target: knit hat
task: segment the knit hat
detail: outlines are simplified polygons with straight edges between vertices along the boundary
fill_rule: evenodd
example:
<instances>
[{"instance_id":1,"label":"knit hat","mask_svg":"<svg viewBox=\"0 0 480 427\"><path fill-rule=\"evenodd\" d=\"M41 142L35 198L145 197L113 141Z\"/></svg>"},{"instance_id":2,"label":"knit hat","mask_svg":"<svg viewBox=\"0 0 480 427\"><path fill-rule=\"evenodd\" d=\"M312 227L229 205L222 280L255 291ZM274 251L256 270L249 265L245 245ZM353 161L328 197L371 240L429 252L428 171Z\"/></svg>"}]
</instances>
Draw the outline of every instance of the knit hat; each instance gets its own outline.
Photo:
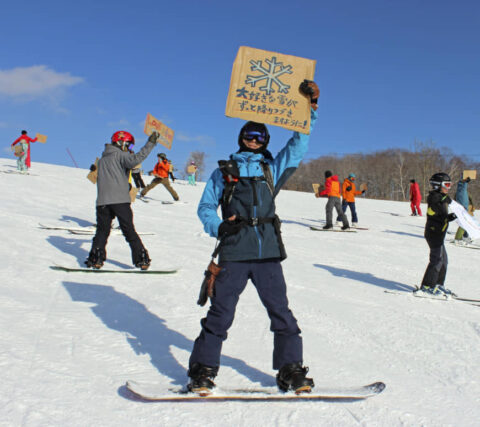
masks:
<instances>
[{"instance_id":1,"label":"knit hat","mask_svg":"<svg viewBox=\"0 0 480 427\"><path fill-rule=\"evenodd\" d=\"M325 178L328 178L332 176L332 172L330 170L326 170L328 171L325 171Z\"/></svg>"}]
</instances>

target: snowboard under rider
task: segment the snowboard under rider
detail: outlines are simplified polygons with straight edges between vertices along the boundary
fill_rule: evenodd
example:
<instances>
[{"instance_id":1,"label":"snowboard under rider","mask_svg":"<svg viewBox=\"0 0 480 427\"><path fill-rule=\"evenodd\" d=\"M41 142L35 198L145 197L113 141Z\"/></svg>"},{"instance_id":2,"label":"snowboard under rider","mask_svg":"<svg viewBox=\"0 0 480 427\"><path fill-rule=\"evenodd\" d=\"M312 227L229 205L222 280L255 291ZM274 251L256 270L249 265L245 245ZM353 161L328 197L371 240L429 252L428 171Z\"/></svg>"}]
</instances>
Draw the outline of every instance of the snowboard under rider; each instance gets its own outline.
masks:
<instances>
[{"instance_id":1,"label":"snowboard under rider","mask_svg":"<svg viewBox=\"0 0 480 427\"><path fill-rule=\"evenodd\" d=\"M306 377L308 370L303 364L303 352L301 332L288 304L286 285L282 269L281 262L286 256L280 234L280 221L275 212L275 196L299 165L308 149L309 135L296 132L274 159L267 149L270 137L267 127L263 124L250 121L241 128L238 138L239 150L230 156L229 161L219 161L220 167L213 172L207 183L198 206L197 212L206 232L219 239L219 265L221 269L216 278L215 288L207 315L201 321L202 331L195 341L189 361L189 390L198 393L208 393L215 385L213 381L219 370L222 344L234 319L236 305L250 278L270 319L270 328L274 335L273 369L278 371L276 381L279 388L284 391L309 392L314 385L313 380ZM311 107L311 130L317 118L316 108L319 89L314 82L308 81L308 92L302 89L303 94L310 97ZM216 212L220 204L223 221Z\"/></svg>"},{"instance_id":2,"label":"snowboard under rider","mask_svg":"<svg viewBox=\"0 0 480 427\"><path fill-rule=\"evenodd\" d=\"M85 263L89 268L100 269L103 265L106 258L106 245L111 229L113 219L117 217L122 232L131 249L132 261L135 266L143 270L148 269L151 261L147 251L135 230L133 222L133 213L131 207L130 186L129 182L130 170L145 160L157 143L158 134L153 131L144 147L136 154L129 152L129 147L135 142L134 137L127 131L116 131L111 138L111 144L106 144L105 149L98 163L97 193L96 208L96 233L93 238L91 250Z\"/></svg>"},{"instance_id":3,"label":"snowboard under rider","mask_svg":"<svg viewBox=\"0 0 480 427\"><path fill-rule=\"evenodd\" d=\"M441 172L433 175L429 181L432 188L427 198L427 217L424 236L430 249L429 263L425 272L419 291L442 296L450 295L453 293L444 287L448 261L444 240L448 228L449 222L457 219L454 213L448 213L448 206L452 201L448 194L452 184L451 180L448 174Z\"/></svg>"}]
</instances>

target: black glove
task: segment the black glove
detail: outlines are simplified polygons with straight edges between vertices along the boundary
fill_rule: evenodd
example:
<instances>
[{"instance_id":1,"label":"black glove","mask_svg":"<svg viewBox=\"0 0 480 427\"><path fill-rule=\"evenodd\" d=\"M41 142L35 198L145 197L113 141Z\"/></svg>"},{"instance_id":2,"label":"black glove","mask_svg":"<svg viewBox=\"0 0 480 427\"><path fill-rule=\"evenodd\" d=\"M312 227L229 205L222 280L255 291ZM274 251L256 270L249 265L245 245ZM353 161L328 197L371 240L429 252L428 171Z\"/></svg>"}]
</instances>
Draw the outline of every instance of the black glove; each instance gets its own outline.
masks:
<instances>
[{"instance_id":1,"label":"black glove","mask_svg":"<svg viewBox=\"0 0 480 427\"><path fill-rule=\"evenodd\" d=\"M351 188L353 187L350 186L346 187L347 192L348 191L351 191L353 189Z\"/></svg>"},{"instance_id":2,"label":"black glove","mask_svg":"<svg viewBox=\"0 0 480 427\"><path fill-rule=\"evenodd\" d=\"M468 176L465 180L466 183L469 183L471 180L470 176L469 178Z\"/></svg>"},{"instance_id":3,"label":"black glove","mask_svg":"<svg viewBox=\"0 0 480 427\"><path fill-rule=\"evenodd\" d=\"M246 224L246 222L242 219L236 218L233 220L225 220L219 225L218 232L218 236L221 237L232 235L233 235L239 232Z\"/></svg>"},{"instance_id":4,"label":"black glove","mask_svg":"<svg viewBox=\"0 0 480 427\"><path fill-rule=\"evenodd\" d=\"M299 91L304 95L310 97L312 107L315 111L318 107L317 102L318 102L318 98L320 94L320 91L317 84L313 81L305 79L300 85L299 87Z\"/></svg>"},{"instance_id":5,"label":"black glove","mask_svg":"<svg viewBox=\"0 0 480 427\"><path fill-rule=\"evenodd\" d=\"M97 170L97 166L94 164L93 163L90 167L90 171L93 172Z\"/></svg>"},{"instance_id":6,"label":"black glove","mask_svg":"<svg viewBox=\"0 0 480 427\"><path fill-rule=\"evenodd\" d=\"M148 141L151 142L157 143L157 138L158 140L159 135L157 131L153 131L150 136L149 135Z\"/></svg>"},{"instance_id":7,"label":"black glove","mask_svg":"<svg viewBox=\"0 0 480 427\"><path fill-rule=\"evenodd\" d=\"M366 191L367 190L362 190L362 193L360 194L364 194Z\"/></svg>"},{"instance_id":8,"label":"black glove","mask_svg":"<svg viewBox=\"0 0 480 427\"><path fill-rule=\"evenodd\" d=\"M448 220L449 222L454 220L458 218L457 217L455 213L452 213L448 214Z\"/></svg>"}]
</instances>

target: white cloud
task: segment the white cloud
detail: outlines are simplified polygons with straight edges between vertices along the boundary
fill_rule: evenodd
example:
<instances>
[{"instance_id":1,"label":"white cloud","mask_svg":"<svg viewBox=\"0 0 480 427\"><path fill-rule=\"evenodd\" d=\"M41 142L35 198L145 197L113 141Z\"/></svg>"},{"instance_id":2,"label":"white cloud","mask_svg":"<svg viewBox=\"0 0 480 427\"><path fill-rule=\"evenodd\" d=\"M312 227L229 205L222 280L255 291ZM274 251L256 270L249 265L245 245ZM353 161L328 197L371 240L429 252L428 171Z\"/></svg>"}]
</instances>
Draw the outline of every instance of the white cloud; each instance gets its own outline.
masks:
<instances>
[{"instance_id":1,"label":"white cloud","mask_svg":"<svg viewBox=\"0 0 480 427\"><path fill-rule=\"evenodd\" d=\"M84 79L80 77L73 76L69 73L60 73L53 70L44 65L36 65L29 67L19 67L8 70L0 70L0 94L15 97L20 97L24 96L32 98L48 95L63 89L82 83Z\"/></svg>"},{"instance_id":2,"label":"white cloud","mask_svg":"<svg viewBox=\"0 0 480 427\"><path fill-rule=\"evenodd\" d=\"M210 145L214 145L215 141L213 137L206 135L188 135L184 133L180 132L179 132L175 134L175 138L179 141L186 142L196 142L201 144Z\"/></svg>"}]
</instances>

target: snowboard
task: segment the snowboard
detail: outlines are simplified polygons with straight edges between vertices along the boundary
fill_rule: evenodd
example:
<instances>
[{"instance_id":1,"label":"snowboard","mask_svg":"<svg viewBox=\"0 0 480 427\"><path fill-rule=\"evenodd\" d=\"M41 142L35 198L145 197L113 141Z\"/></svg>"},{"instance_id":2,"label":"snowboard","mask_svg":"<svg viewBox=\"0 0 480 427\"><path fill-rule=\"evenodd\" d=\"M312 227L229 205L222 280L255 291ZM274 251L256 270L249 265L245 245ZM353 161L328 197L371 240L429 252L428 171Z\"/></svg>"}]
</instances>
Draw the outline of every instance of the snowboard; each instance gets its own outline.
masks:
<instances>
[{"instance_id":1,"label":"snowboard","mask_svg":"<svg viewBox=\"0 0 480 427\"><path fill-rule=\"evenodd\" d=\"M52 230L62 230L71 231L84 232L86 231L95 233L96 228L94 225L82 227L61 226L52 226L46 225L39 223L39 228L43 229Z\"/></svg>"},{"instance_id":2,"label":"snowboard","mask_svg":"<svg viewBox=\"0 0 480 427\"><path fill-rule=\"evenodd\" d=\"M50 266L50 268L54 270L68 272L74 272L97 273L111 273L134 274L171 274L176 273L179 269L157 270L152 270L130 269L104 269L106 268L98 269L94 269L83 267L69 267L57 265Z\"/></svg>"},{"instance_id":3,"label":"snowboard","mask_svg":"<svg viewBox=\"0 0 480 427\"><path fill-rule=\"evenodd\" d=\"M335 228L325 229L318 227L310 226L310 229L314 231L318 231L337 232L356 232L356 230L351 228L346 230L337 229Z\"/></svg>"},{"instance_id":4,"label":"snowboard","mask_svg":"<svg viewBox=\"0 0 480 427\"><path fill-rule=\"evenodd\" d=\"M450 243L458 247L460 247L472 249L480 249L480 245L473 244L469 243L470 244L456 244L455 240L451 240Z\"/></svg>"},{"instance_id":5,"label":"snowboard","mask_svg":"<svg viewBox=\"0 0 480 427\"><path fill-rule=\"evenodd\" d=\"M126 386L134 395L146 401L167 402L210 401L262 401L266 402L281 401L341 401L362 400L380 394L386 387L383 382L377 382L366 386L354 387L323 388L319 387L314 388L313 393L296 394L292 392L283 393L275 387L267 388L239 389L222 389L216 388L211 395L201 395L189 392L184 388L166 390L160 386L155 384L142 383L134 381L127 381Z\"/></svg>"},{"instance_id":6,"label":"snowboard","mask_svg":"<svg viewBox=\"0 0 480 427\"><path fill-rule=\"evenodd\" d=\"M28 175L33 176L39 176L38 174L34 174L27 171L28 172L22 172L15 170L2 170L1 172L8 174Z\"/></svg>"},{"instance_id":7,"label":"snowboard","mask_svg":"<svg viewBox=\"0 0 480 427\"><path fill-rule=\"evenodd\" d=\"M67 229L69 233L77 235L94 235L96 231L95 229L78 230L74 229ZM122 231L117 229L112 229L110 235L123 235ZM138 235L154 235L157 233L149 232L137 232Z\"/></svg>"}]
</instances>

